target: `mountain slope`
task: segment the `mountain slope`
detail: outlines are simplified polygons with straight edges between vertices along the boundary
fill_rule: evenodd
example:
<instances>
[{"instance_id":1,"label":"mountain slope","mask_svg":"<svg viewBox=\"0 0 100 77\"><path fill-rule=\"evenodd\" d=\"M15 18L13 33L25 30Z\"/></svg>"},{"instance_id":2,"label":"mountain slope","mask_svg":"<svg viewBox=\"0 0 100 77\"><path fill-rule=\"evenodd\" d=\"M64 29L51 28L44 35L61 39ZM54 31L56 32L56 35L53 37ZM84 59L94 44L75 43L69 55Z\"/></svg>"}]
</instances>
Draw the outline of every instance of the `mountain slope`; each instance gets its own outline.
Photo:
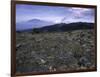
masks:
<instances>
[{"instance_id":1,"label":"mountain slope","mask_svg":"<svg viewBox=\"0 0 100 77\"><path fill-rule=\"evenodd\" d=\"M79 22L75 23L71 23L67 24L63 23L57 24L52 25L40 28L35 28L35 30L37 30L41 32L50 32L54 31L59 32L60 30L60 32L73 30L86 29L91 29L95 26L92 26L95 24L91 23L88 23Z\"/></svg>"}]
</instances>

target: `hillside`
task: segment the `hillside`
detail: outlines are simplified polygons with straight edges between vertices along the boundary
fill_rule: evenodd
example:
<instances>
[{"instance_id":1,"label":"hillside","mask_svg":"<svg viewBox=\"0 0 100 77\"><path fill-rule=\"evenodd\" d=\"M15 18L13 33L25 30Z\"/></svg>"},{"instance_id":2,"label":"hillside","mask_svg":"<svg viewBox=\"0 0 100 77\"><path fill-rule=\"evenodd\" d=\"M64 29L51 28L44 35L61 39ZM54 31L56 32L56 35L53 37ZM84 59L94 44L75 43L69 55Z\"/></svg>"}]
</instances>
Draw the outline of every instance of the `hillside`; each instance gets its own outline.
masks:
<instances>
[{"instance_id":1,"label":"hillside","mask_svg":"<svg viewBox=\"0 0 100 77\"><path fill-rule=\"evenodd\" d=\"M30 32L26 32L16 33L16 68L17 66L16 71L17 73L34 72L46 72L63 71L77 70L82 69L88 69L95 68L95 59L94 44L94 40L93 29L86 29L81 30L77 30L65 32L51 32L41 33L37 34L37 33L34 34Z\"/></svg>"},{"instance_id":2,"label":"hillside","mask_svg":"<svg viewBox=\"0 0 100 77\"><path fill-rule=\"evenodd\" d=\"M40 32L59 32L70 31L74 30L87 29L93 29L93 25L95 25L93 23L79 22L75 22L77 23L68 23L70 24L62 23L52 25L48 26L47 26L40 28L35 28L35 30L39 31ZM34 29L33 29L33 30L34 30Z\"/></svg>"}]
</instances>

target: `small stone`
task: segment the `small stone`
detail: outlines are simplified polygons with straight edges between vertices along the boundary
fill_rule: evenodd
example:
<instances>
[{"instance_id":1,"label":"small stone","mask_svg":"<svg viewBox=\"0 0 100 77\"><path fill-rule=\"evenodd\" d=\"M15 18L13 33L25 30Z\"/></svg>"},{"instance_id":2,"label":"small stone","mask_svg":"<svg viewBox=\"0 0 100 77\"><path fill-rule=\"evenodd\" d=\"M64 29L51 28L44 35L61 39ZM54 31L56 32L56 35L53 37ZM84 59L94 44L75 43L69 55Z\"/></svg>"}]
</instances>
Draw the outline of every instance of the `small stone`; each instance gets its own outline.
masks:
<instances>
[{"instance_id":1,"label":"small stone","mask_svg":"<svg viewBox=\"0 0 100 77\"><path fill-rule=\"evenodd\" d=\"M86 47L86 44L81 45L84 47Z\"/></svg>"},{"instance_id":2,"label":"small stone","mask_svg":"<svg viewBox=\"0 0 100 77\"><path fill-rule=\"evenodd\" d=\"M17 44L16 47L17 48L21 47L21 44Z\"/></svg>"},{"instance_id":3,"label":"small stone","mask_svg":"<svg viewBox=\"0 0 100 77\"><path fill-rule=\"evenodd\" d=\"M22 60L19 60L19 64L22 63Z\"/></svg>"},{"instance_id":4,"label":"small stone","mask_svg":"<svg viewBox=\"0 0 100 77\"><path fill-rule=\"evenodd\" d=\"M47 62L43 59L40 59L42 64L46 63Z\"/></svg>"},{"instance_id":5,"label":"small stone","mask_svg":"<svg viewBox=\"0 0 100 77\"><path fill-rule=\"evenodd\" d=\"M54 51L55 49L56 48L51 48L51 51Z\"/></svg>"},{"instance_id":6,"label":"small stone","mask_svg":"<svg viewBox=\"0 0 100 77\"><path fill-rule=\"evenodd\" d=\"M79 64L81 66L89 66L90 64L89 60L85 57L84 57L80 58L78 65Z\"/></svg>"}]
</instances>

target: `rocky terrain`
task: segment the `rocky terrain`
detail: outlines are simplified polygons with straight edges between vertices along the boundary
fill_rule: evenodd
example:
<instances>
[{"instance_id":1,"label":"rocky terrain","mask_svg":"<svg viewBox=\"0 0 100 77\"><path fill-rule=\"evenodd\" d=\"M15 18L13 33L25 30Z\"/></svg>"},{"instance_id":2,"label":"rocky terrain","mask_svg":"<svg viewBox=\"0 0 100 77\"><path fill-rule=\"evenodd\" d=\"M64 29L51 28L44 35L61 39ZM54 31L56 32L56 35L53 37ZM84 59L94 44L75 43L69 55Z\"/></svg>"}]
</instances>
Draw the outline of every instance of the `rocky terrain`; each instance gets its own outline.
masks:
<instances>
[{"instance_id":1,"label":"rocky terrain","mask_svg":"<svg viewBox=\"0 0 100 77\"><path fill-rule=\"evenodd\" d=\"M62 71L78 70L83 69L90 69L95 67L95 59L94 44L94 40L93 29L86 29L82 30L77 30L61 32L45 32L41 33L23 32L16 32L16 71L17 73L40 72L45 72Z\"/></svg>"}]
</instances>

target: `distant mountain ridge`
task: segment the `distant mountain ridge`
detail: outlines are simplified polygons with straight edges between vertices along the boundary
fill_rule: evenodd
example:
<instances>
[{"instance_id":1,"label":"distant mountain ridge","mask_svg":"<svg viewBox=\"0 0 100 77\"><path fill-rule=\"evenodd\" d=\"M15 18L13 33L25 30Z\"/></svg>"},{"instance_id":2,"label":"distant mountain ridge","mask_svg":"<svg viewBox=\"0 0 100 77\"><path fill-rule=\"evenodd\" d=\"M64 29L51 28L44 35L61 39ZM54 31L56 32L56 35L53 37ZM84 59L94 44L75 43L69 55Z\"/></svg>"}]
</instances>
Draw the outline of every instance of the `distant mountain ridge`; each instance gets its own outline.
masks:
<instances>
[{"instance_id":1,"label":"distant mountain ridge","mask_svg":"<svg viewBox=\"0 0 100 77\"><path fill-rule=\"evenodd\" d=\"M74 23L70 23L68 24L64 23L60 23L56 24L43 27L39 28L30 29L24 30L22 31L29 31L27 32L31 31L36 30L40 32L54 32L54 31L58 32L69 31L73 30L86 29L93 29L94 27L94 23L81 22L78 22Z\"/></svg>"},{"instance_id":2,"label":"distant mountain ridge","mask_svg":"<svg viewBox=\"0 0 100 77\"><path fill-rule=\"evenodd\" d=\"M53 22L43 21L45 20L34 19L30 19L32 20L25 21L18 23L16 23L16 31L21 31L31 29L45 26L55 24Z\"/></svg>"}]
</instances>

